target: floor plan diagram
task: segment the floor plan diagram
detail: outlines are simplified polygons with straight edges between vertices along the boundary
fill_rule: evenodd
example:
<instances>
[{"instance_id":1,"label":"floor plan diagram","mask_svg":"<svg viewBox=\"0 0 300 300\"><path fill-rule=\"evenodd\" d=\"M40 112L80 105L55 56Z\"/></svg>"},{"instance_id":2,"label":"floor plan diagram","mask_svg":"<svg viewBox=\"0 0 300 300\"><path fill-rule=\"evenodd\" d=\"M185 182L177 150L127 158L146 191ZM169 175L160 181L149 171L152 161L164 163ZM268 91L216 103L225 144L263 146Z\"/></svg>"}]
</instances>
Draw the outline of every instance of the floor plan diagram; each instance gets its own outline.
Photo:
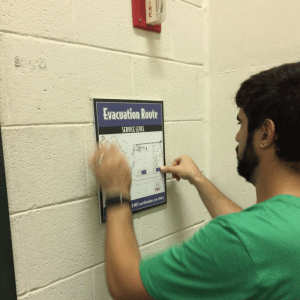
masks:
<instances>
[{"instance_id":1,"label":"floor plan diagram","mask_svg":"<svg viewBox=\"0 0 300 300\"><path fill-rule=\"evenodd\" d=\"M132 177L132 183L131 194L132 200L163 192L164 192L164 178L160 171L160 167L164 165L162 132L146 132L148 133L121 134L105 135L99 136L99 142L107 145L108 146L112 143L116 144L120 152L125 154L128 159L129 165L131 167ZM144 139L148 140L148 142L139 142Z\"/></svg>"}]
</instances>

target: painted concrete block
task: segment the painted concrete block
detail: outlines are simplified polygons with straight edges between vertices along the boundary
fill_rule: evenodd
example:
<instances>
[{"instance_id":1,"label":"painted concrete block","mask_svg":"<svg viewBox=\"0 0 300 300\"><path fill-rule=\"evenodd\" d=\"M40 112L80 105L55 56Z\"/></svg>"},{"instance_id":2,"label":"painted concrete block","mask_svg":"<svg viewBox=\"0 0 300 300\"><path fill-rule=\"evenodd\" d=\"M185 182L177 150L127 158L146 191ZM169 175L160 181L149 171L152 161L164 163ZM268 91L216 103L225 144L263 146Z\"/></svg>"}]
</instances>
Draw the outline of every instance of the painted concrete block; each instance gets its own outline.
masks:
<instances>
[{"instance_id":1,"label":"painted concrete block","mask_svg":"<svg viewBox=\"0 0 300 300\"><path fill-rule=\"evenodd\" d=\"M169 122L165 123L165 143L166 165L171 166L175 158L185 155L189 155L194 161L198 167L202 172L206 172L208 166L205 158L206 156L207 143L206 139L207 131L207 126L205 122L201 121L197 121L189 122L182 121L180 122ZM171 174L167 173L167 179L172 178Z\"/></svg>"},{"instance_id":2,"label":"painted concrete block","mask_svg":"<svg viewBox=\"0 0 300 300\"><path fill-rule=\"evenodd\" d=\"M170 6L171 0L166 0L167 17L165 21L162 25L162 29L161 33L150 32L134 28L132 20L132 10L131 1L114 0L110 1L102 1L101 3L90 0L83 2L79 0L74 0L74 18L76 37L78 42L99 47L132 53L139 53L143 55L172 58L171 37L170 33L171 29Z\"/></svg>"},{"instance_id":3,"label":"painted concrete block","mask_svg":"<svg viewBox=\"0 0 300 300\"><path fill-rule=\"evenodd\" d=\"M67 40L73 40L73 28L72 5L72 0L62 1L56 0L52 1L38 0L34 0L29 2L25 1L20 1L6 0L1 2L0 30L32 35L43 37Z\"/></svg>"},{"instance_id":4,"label":"painted concrete block","mask_svg":"<svg viewBox=\"0 0 300 300\"><path fill-rule=\"evenodd\" d=\"M202 67L198 66L193 66L164 61L156 59L146 58L133 58L133 76L134 96L141 99L154 100L164 100L164 109L165 121L176 120L200 120L204 118L205 112L205 80L206 76Z\"/></svg>"},{"instance_id":5,"label":"painted concrete block","mask_svg":"<svg viewBox=\"0 0 300 300\"><path fill-rule=\"evenodd\" d=\"M204 55L206 47L205 42L205 11L201 10L194 6L189 5L183 2L173 1L172 4L171 16L172 22L172 40L173 56L175 60L182 61L194 64L203 64L205 55Z\"/></svg>"},{"instance_id":6,"label":"painted concrete block","mask_svg":"<svg viewBox=\"0 0 300 300\"><path fill-rule=\"evenodd\" d=\"M24 293L27 291L26 272L25 255L23 245L23 238L21 222L21 217L19 216L13 216L11 217L10 218L10 222L12 237L13 255L15 275L16 280L16 284L17 294L19 295Z\"/></svg>"},{"instance_id":7,"label":"painted concrete block","mask_svg":"<svg viewBox=\"0 0 300 300\"><path fill-rule=\"evenodd\" d=\"M85 166L86 170L85 171L85 176L87 187L87 194L90 195L94 195L98 194L98 184L97 184L95 176L91 167L90 168L89 160L92 154L96 151L97 147L96 141L95 126L94 124L89 124L91 125L87 125L82 128L84 137L85 154L84 159L87 162Z\"/></svg>"},{"instance_id":8,"label":"painted concrete block","mask_svg":"<svg viewBox=\"0 0 300 300\"><path fill-rule=\"evenodd\" d=\"M3 56L4 51L3 34L0 33L0 53L2 54L0 57L0 116L1 124L6 123L7 123L7 116L6 111L7 113L7 107L6 109L7 104L6 101L8 97L7 95L6 82L5 65L5 61L4 54Z\"/></svg>"},{"instance_id":9,"label":"painted concrete block","mask_svg":"<svg viewBox=\"0 0 300 300\"><path fill-rule=\"evenodd\" d=\"M87 270L63 280L54 283L48 286L29 293L24 297L20 297L17 299L24 300L58 300L56 299L65 300L90 300L95 299L93 293L92 274L92 270Z\"/></svg>"},{"instance_id":10,"label":"painted concrete block","mask_svg":"<svg viewBox=\"0 0 300 300\"><path fill-rule=\"evenodd\" d=\"M210 17L210 25L210 70L213 72L223 72L235 70L241 70L253 66L279 64L290 62L295 62L300 60L299 51L300 38L298 33L298 29L300 25L298 14L300 7L300 2L296 1L285 2L281 1L275 2L271 0L263 1L252 1L242 2L238 0L228 2L224 1L210 1L209 5Z\"/></svg>"},{"instance_id":11,"label":"painted concrete block","mask_svg":"<svg viewBox=\"0 0 300 300\"><path fill-rule=\"evenodd\" d=\"M1 114L6 116L4 125L11 124L42 124L91 122L93 118L93 108L90 99L96 97L132 97L130 59L128 55L113 53L93 48L68 44L53 42L26 37L18 37L6 35L3 38L5 69L5 92L6 98L2 100L6 103L5 111Z\"/></svg>"},{"instance_id":12,"label":"painted concrete block","mask_svg":"<svg viewBox=\"0 0 300 300\"><path fill-rule=\"evenodd\" d=\"M202 0L178 0L180 1L192 4L197 6L202 7L204 1Z\"/></svg>"},{"instance_id":13,"label":"painted concrete block","mask_svg":"<svg viewBox=\"0 0 300 300\"><path fill-rule=\"evenodd\" d=\"M93 282L94 290L94 300L108 300L112 299L109 293L106 281L105 270L105 266L104 264L100 264L92 269Z\"/></svg>"},{"instance_id":14,"label":"painted concrete block","mask_svg":"<svg viewBox=\"0 0 300 300\"><path fill-rule=\"evenodd\" d=\"M98 202L96 197L85 200L82 200L33 211L22 215L22 224L24 240L23 251L25 252L26 260L27 283L29 290L38 288L67 277L100 263L104 260L105 225L99 224L99 215Z\"/></svg>"},{"instance_id":15,"label":"painted concrete block","mask_svg":"<svg viewBox=\"0 0 300 300\"><path fill-rule=\"evenodd\" d=\"M247 70L214 75L211 78L211 108L209 121L211 130L210 141L210 180L228 197L243 208L253 205L256 200L255 192L253 186L245 181L246 180L237 174L237 161L236 148L238 144L235 139L240 128L236 119L239 109L236 105L234 100L241 83L251 75L252 71L249 69Z\"/></svg>"},{"instance_id":16,"label":"painted concrete block","mask_svg":"<svg viewBox=\"0 0 300 300\"><path fill-rule=\"evenodd\" d=\"M63 204L35 210L21 214L21 219L18 226L22 228L22 240L17 239L19 231L12 231L12 236L15 241L13 249L15 257L23 257L24 261L24 271L19 273L18 280L24 287L27 283L27 291L45 286L97 265L104 261L105 257L105 239L106 223L102 224L99 223L99 207L98 196L84 200L79 200ZM138 216L134 215L133 220L138 242L139 243L140 232Z\"/></svg>"},{"instance_id":17,"label":"painted concrete block","mask_svg":"<svg viewBox=\"0 0 300 300\"><path fill-rule=\"evenodd\" d=\"M187 155L191 156L194 161L199 164L202 163L198 168L204 169L203 163L205 162L205 150L207 146L206 135L207 131L207 127L205 121L182 121L178 122L167 122L165 125L166 134L165 135L165 139L167 160L167 164L170 165L177 156Z\"/></svg>"},{"instance_id":18,"label":"painted concrete block","mask_svg":"<svg viewBox=\"0 0 300 300\"><path fill-rule=\"evenodd\" d=\"M82 125L58 125L56 126L40 126L10 127L2 128L4 153L4 157L6 166L6 173L8 194L10 213L13 213L30 209L63 202L82 197L88 195L85 171L88 163L85 159L85 151Z\"/></svg>"},{"instance_id":19,"label":"painted concrete block","mask_svg":"<svg viewBox=\"0 0 300 300\"><path fill-rule=\"evenodd\" d=\"M176 245L179 245L183 243L193 236L195 233L205 227L209 221L207 221L200 224L195 225L179 232L173 234L147 245L143 246L140 248L141 256L144 257L155 255L155 254L164 252L166 250Z\"/></svg>"},{"instance_id":20,"label":"painted concrete block","mask_svg":"<svg viewBox=\"0 0 300 300\"><path fill-rule=\"evenodd\" d=\"M199 223L210 218L209 214L205 211L205 207L200 198L196 189L187 181L181 180L178 182L175 180L169 180L167 183L167 190L168 204L140 213L141 239L141 245L152 242L156 240L174 233L181 230Z\"/></svg>"}]
</instances>

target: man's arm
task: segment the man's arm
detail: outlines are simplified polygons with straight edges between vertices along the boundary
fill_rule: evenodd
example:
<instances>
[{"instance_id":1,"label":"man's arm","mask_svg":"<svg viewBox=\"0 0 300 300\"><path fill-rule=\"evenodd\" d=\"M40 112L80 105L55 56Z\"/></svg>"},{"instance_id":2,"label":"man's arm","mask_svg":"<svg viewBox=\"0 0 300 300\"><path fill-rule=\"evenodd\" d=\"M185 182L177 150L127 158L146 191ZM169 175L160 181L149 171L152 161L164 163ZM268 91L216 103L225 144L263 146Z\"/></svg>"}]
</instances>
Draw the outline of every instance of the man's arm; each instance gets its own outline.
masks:
<instances>
[{"instance_id":1,"label":"man's arm","mask_svg":"<svg viewBox=\"0 0 300 300\"><path fill-rule=\"evenodd\" d=\"M110 292L114 299L152 299L146 290L142 282L139 270L139 266L140 254L134 230L133 224L131 207L127 202L122 204L124 205L108 208L107 213L106 236L105 261L105 265L107 281Z\"/></svg>"},{"instance_id":2,"label":"man's arm","mask_svg":"<svg viewBox=\"0 0 300 300\"><path fill-rule=\"evenodd\" d=\"M243 209L237 205L229 199L206 178L201 172L193 161L189 156L182 156L174 159L172 166L166 166L160 169L163 173L172 173L174 178L178 180L181 178L189 180L189 182L195 186L199 194L199 195L211 216L212 218L216 218L218 216L242 211Z\"/></svg>"},{"instance_id":3,"label":"man's arm","mask_svg":"<svg viewBox=\"0 0 300 300\"><path fill-rule=\"evenodd\" d=\"M213 219L220 215L224 215L232 213L236 213L244 210L229 199L218 189L203 175L203 177L199 177L194 179L194 185L198 191L199 195L208 211Z\"/></svg>"},{"instance_id":4,"label":"man's arm","mask_svg":"<svg viewBox=\"0 0 300 300\"><path fill-rule=\"evenodd\" d=\"M139 261L141 257L133 225L131 205L125 201L120 205L113 206L107 205L106 235L105 252L105 264L107 283L111 296L115 299L152 299L144 287L139 270ZM104 146L100 147L95 153L90 162L100 186L106 191L106 198L109 204L109 199L122 194L122 198L130 201L131 172L126 160L119 152L116 146L112 145L109 149Z\"/></svg>"}]
</instances>

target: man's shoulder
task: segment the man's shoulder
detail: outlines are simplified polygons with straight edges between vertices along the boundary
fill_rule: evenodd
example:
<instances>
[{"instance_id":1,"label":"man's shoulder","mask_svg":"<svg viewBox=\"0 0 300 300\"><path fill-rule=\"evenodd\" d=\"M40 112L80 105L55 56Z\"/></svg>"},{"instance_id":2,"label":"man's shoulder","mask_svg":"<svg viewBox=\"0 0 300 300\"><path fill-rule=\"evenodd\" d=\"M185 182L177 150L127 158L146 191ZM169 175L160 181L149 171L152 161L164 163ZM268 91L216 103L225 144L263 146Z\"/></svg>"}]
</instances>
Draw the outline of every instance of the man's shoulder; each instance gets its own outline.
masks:
<instances>
[{"instance_id":1,"label":"man's shoulder","mask_svg":"<svg viewBox=\"0 0 300 300\"><path fill-rule=\"evenodd\" d=\"M217 217L217 218L211 222L215 222L215 227L220 227L220 230L226 230L231 232L234 236L238 237L242 244L247 248L255 249L254 245L263 244L266 246L275 244L284 238L292 238L291 235L300 234L300 198L295 197L288 195L278 195L262 203L256 204L238 213L234 213Z\"/></svg>"}]
</instances>

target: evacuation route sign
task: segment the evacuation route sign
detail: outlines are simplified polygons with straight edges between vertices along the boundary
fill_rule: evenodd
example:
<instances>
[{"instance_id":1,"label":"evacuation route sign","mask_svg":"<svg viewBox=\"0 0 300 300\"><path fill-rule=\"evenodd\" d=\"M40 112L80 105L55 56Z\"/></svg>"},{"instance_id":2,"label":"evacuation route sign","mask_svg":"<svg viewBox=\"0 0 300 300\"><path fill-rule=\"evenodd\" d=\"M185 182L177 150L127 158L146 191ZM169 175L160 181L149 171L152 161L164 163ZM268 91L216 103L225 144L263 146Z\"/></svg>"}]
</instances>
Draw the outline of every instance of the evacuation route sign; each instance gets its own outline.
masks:
<instances>
[{"instance_id":1,"label":"evacuation route sign","mask_svg":"<svg viewBox=\"0 0 300 300\"><path fill-rule=\"evenodd\" d=\"M133 213L166 203L166 175L160 172L160 167L165 165L163 105L162 101L111 100L104 99L93 99L94 104L96 139L99 144L107 144L107 147L114 141L121 152L124 152L128 159L131 170L132 176L131 196ZM100 216L101 223L106 221L105 191L99 190Z\"/></svg>"}]
</instances>

